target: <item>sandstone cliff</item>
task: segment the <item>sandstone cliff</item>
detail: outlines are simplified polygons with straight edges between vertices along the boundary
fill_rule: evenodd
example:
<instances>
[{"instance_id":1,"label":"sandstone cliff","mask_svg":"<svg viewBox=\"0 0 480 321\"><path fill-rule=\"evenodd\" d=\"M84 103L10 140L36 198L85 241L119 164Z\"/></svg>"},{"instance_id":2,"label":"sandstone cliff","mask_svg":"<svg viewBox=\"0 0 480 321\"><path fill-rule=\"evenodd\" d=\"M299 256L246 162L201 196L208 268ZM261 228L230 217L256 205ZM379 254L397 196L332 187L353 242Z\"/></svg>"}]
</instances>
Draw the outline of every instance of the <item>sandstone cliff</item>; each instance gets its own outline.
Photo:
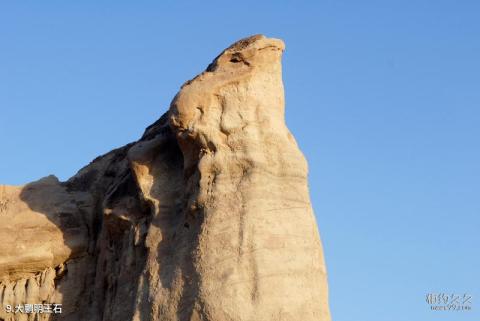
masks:
<instances>
[{"instance_id":1,"label":"sandstone cliff","mask_svg":"<svg viewBox=\"0 0 480 321\"><path fill-rule=\"evenodd\" d=\"M129 321L329 321L326 272L320 240L309 199L306 162L284 122L284 97L281 72L282 41L261 36L254 36L239 41L222 52L202 74L185 83L172 102L169 111L147 129L140 140L99 157L66 182L60 182L53 176L22 186L0 186L0 320ZM62 314L34 313L7 313L2 307L37 303L62 303Z\"/></svg>"}]
</instances>

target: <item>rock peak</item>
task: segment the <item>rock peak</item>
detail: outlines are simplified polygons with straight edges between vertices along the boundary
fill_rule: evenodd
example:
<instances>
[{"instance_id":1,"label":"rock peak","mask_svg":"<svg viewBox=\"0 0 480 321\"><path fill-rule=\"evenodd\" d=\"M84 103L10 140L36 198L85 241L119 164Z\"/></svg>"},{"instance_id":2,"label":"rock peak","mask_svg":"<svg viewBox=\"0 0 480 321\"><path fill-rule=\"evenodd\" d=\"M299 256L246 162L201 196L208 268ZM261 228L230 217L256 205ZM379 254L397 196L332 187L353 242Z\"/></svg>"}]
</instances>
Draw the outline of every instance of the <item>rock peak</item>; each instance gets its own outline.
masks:
<instances>
[{"instance_id":1,"label":"rock peak","mask_svg":"<svg viewBox=\"0 0 480 321\"><path fill-rule=\"evenodd\" d=\"M272 38L268 38L263 35L254 35L242 39L236 42L224 50L221 54L217 56L211 64L207 67L206 71L215 71L220 65L224 66L233 63L242 63L250 66L259 60L264 62L268 61L268 54L266 59L257 59L265 53L264 49L270 49L270 50L283 52L285 46L282 40ZM272 62L276 62L275 58Z\"/></svg>"},{"instance_id":2,"label":"rock peak","mask_svg":"<svg viewBox=\"0 0 480 321\"><path fill-rule=\"evenodd\" d=\"M272 46L276 47L281 50L284 50L285 46L282 40L273 38L268 38L261 34L256 34L258 35L253 35L242 39L234 43L224 51L231 51L238 52L250 47L255 47L256 49L260 49L264 48L268 46Z\"/></svg>"}]
</instances>

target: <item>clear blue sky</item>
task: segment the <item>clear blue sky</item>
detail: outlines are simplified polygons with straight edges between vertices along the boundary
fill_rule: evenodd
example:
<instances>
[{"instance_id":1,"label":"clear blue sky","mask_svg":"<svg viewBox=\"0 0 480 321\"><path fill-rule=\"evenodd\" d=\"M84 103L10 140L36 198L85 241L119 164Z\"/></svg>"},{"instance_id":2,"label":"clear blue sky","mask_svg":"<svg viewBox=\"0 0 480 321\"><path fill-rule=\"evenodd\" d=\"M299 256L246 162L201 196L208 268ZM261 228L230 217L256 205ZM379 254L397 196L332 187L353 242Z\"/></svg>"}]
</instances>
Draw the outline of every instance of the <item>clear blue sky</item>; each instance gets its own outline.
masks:
<instances>
[{"instance_id":1,"label":"clear blue sky","mask_svg":"<svg viewBox=\"0 0 480 321\"><path fill-rule=\"evenodd\" d=\"M381 321L480 320L480 5L480 1L404 1L224 1L3 1L0 5L0 183L20 184L54 173L64 181L98 155L137 139L145 127L164 113L181 84L203 70L222 49L239 38L258 33L285 39L284 72L288 124L309 161L311 195L324 243L329 274L331 308L334 321ZM467 293L473 295L473 310L469 312L430 311L424 297L428 292Z\"/></svg>"}]
</instances>

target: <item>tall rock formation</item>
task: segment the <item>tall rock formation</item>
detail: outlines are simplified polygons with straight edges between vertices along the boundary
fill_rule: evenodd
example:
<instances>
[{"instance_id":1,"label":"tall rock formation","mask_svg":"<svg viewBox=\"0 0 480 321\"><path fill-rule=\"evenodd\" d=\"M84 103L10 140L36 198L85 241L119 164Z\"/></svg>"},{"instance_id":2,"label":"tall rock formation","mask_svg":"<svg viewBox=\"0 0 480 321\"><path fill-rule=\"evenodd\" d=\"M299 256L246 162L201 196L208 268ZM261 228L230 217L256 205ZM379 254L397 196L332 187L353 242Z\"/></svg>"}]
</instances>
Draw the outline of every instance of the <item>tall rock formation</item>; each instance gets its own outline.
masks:
<instances>
[{"instance_id":1,"label":"tall rock formation","mask_svg":"<svg viewBox=\"0 0 480 321\"><path fill-rule=\"evenodd\" d=\"M185 83L172 102L169 111L147 129L140 140L99 157L66 182L60 182L53 176L20 187L0 186L0 300L3 307L56 303L62 304L62 314L49 314L38 309L32 313L10 313L0 309L0 320L124 321L330 321L326 273L321 244L309 199L306 162L284 121L284 97L281 70L282 41L258 35L238 41L219 55L202 74Z\"/></svg>"}]
</instances>

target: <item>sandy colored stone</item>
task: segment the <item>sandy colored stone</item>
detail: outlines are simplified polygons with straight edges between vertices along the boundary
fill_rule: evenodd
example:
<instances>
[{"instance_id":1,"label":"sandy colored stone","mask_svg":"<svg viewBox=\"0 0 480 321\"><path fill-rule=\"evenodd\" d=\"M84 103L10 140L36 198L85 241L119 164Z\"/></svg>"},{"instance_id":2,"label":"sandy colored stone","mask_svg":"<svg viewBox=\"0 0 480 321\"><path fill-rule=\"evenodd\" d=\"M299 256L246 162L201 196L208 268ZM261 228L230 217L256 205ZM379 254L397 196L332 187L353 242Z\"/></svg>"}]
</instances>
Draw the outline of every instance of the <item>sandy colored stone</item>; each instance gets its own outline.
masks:
<instances>
[{"instance_id":1,"label":"sandy colored stone","mask_svg":"<svg viewBox=\"0 0 480 321\"><path fill-rule=\"evenodd\" d=\"M49 177L23 187L0 186L0 296L3 304L49 302L63 303L65 311L58 320L203 321L329 321L327 277L322 248L309 197L307 178L307 164L294 139L285 124L281 60L284 45L282 41L258 35L240 41L223 51L208 67L206 71L184 84L172 102L169 111L147 129L141 139L98 158L65 183ZM24 316L8 315L0 310L0 320L23 320Z\"/></svg>"}]
</instances>

